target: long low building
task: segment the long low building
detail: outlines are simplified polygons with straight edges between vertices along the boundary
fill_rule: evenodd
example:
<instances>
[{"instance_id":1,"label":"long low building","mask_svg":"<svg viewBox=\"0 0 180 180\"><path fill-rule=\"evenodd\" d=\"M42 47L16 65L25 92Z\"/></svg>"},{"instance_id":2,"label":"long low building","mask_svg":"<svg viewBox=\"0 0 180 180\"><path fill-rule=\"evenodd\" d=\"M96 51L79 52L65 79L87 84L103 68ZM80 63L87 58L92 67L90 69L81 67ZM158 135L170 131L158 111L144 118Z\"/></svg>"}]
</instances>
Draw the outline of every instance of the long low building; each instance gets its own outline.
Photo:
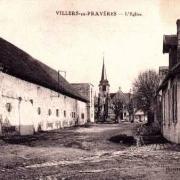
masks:
<instances>
[{"instance_id":1,"label":"long low building","mask_svg":"<svg viewBox=\"0 0 180 180\"><path fill-rule=\"evenodd\" d=\"M164 35L163 44L163 53L168 53L169 55L169 67L164 68L164 72L162 72L162 67L160 70L160 77L162 78L160 86L158 90L157 102L156 107L156 114L158 115L156 119L161 122L162 133L165 138L172 142L179 143L180 143L180 20L177 20L177 34L173 35Z\"/></svg>"},{"instance_id":2,"label":"long low building","mask_svg":"<svg viewBox=\"0 0 180 180\"><path fill-rule=\"evenodd\" d=\"M69 83L55 70L35 59L15 46L0 37L0 103L0 134L13 134L28 135L41 130L49 130L72 126L76 124L83 124L87 122L87 105L89 102L86 98L77 92L70 83Z\"/></svg>"}]
</instances>

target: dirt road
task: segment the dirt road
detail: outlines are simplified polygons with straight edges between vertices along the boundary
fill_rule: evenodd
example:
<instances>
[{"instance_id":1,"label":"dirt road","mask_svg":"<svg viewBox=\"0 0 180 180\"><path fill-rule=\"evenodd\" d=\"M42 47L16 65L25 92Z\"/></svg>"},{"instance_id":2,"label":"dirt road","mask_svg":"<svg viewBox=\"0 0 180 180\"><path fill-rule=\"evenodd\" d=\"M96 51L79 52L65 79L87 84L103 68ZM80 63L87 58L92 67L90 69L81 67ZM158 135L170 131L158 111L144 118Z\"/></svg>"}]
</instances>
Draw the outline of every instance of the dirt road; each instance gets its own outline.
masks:
<instances>
[{"instance_id":1,"label":"dirt road","mask_svg":"<svg viewBox=\"0 0 180 180\"><path fill-rule=\"evenodd\" d=\"M121 179L125 180L134 179L138 180L155 179L159 180L164 179L170 180L179 179L180 175L180 149L178 145L168 144L160 150L160 146L151 145L139 147L113 143L109 141L110 137L115 135L122 134L132 135L136 125L129 123L123 123L121 124L101 124L86 128L84 127L58 130L51 132L40 133L29 137L19 139L19 138L14 139L8 143L1 141L0 152L0 179L6 179L10 180L19 179L46 179L50 180L61 179L78 179L76 180L83 179Z\"/></svg>"}]
</instances>

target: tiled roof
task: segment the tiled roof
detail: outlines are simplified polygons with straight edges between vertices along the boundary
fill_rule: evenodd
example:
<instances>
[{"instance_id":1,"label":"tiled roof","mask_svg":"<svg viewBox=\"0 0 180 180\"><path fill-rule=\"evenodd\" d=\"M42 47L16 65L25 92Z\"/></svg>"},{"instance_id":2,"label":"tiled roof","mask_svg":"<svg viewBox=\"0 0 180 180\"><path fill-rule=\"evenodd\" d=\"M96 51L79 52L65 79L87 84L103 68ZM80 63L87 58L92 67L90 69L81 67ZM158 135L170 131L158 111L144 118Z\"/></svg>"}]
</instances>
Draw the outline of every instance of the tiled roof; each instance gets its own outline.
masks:
<instances>
[{"instance_id":1,"label":"tiled roof","mask_svg":"<svg viewBox=\"0 0 180 180\"><path fill-rule=\"evenodd\" d=\"M60 74L59 77L59 82L58 79L58 72L55 70L35 59L25 52L7 41L1 38L0 39L0 64L2 68L3 66L3 71L6 73L21 79L50 89L76 99L86 102L88 101L85 97L81 96Z\"/></svg>"}]
</instances>

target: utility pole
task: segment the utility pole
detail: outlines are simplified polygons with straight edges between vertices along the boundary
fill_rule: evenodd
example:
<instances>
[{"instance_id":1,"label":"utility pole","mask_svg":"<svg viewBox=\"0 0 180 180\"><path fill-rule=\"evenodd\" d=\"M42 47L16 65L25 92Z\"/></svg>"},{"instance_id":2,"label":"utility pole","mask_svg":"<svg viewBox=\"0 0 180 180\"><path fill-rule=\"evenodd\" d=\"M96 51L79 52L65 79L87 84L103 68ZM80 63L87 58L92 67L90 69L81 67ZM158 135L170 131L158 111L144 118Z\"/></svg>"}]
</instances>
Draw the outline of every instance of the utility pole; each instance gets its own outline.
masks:
<instances>
[{"instance_id":1,"label":"utility pole","mask_svg":"<svg viewBox=\"0 0 180 180\"><path fill-rule=\"evenodd\" d=\"M60 73L58 69L58 90L59 88L59 78L60 80L59 73ZM59 90L58 92L58 98L59 96Z\"/></svg>"},{"instance_id":2,"label":"utility pole","mask_svg":"<svg viewBox=\"0 0 180 180\"><path fill-rule=\"evenodd\" d=\"M63 72L64 73L64 77L66 80L66 71L58 70L57 73L57 79L58 83L57 86L58 90L57 88L58 92L58 96L52 96L50 97L53 98L55 97L55 98L60 96L59 92L60 78L60 72Z\"/></svg>"}]
</instances>

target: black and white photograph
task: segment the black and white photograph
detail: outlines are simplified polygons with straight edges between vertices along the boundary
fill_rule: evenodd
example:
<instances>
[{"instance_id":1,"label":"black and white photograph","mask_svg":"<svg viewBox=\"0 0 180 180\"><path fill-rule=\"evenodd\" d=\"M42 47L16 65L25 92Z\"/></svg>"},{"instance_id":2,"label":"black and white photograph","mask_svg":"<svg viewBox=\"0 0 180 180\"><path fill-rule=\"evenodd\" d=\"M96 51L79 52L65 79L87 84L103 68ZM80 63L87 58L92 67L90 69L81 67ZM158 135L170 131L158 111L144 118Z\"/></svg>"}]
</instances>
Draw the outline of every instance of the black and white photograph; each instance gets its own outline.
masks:
<instances>
[{"instance_id":1,"label":"black and white photograph","mask_svg":"<svg viewBox=\"0 0 180 180\"><path fill-rule=\"evenodd\" d=\"M0 180L115 180L180 180L180 175L180 0L56 0L0 0Z\"/></svg>"}]
</instances>

